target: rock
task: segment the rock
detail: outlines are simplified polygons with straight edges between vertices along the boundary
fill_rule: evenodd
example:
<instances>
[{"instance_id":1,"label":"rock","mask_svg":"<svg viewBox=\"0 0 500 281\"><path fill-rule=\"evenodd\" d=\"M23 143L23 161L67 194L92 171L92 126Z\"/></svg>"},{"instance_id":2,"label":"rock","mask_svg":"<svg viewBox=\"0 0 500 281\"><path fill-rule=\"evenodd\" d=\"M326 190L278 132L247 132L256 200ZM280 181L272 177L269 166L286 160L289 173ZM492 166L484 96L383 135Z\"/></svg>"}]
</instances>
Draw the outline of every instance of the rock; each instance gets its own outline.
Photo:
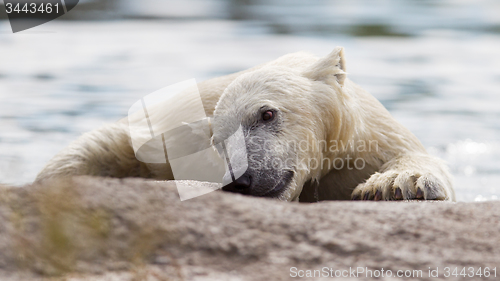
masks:
<instances>
[{"instance_id":1,"label":"rock","mask_svg":"<svg viewBox=\"0 0 500 281\"><path fill-rule=\"evenodd\" d=\"M289 203L216 191L187 201L180 201L174 182L162 182L140 179L118 179L77 177L70 180L46 182L42 184L18 188L0 187L0 281L55 280L113 280L288 280L300 270L312 270L332 270L347 270L352 269L357 275L350 275L352 280L372 279L366 270L372 270L373 274L384 272L383 280L402 279L395 276L399 270L421 271L422 275L408 280L461 279L461 275L445 278L445 266L460 271L465 267L483 271L488 266L492 275L495 266L500 277L500 202L466 203L422 202L324 202L313 204ZM438 269L439 278L429 277L429 269ZM210 184L190 181L193 186ZM366 272L357 274L358 267ZM386 277L389 269L393 278Z\"/></svg>"}]
</instances>

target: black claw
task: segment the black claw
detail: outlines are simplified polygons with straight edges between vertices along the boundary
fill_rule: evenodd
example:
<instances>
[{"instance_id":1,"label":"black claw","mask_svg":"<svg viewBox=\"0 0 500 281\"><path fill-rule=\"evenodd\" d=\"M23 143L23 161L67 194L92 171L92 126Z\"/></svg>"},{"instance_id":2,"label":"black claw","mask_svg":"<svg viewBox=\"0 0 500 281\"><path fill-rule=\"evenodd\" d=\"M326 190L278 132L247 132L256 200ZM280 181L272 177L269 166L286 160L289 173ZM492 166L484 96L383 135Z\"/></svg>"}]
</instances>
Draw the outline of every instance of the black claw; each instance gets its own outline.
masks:
<instances>
[{"instance_id":1,"label":"black claw","mask_svg":"<svg viewBox=\"0 0 500 281\"><path fill-rule=\"evenodd\" d=\"M395 189L395 193L394 196L395 200L402 200L403 198L402 191L399 187Z\"/></svg>"},{"instance_id":2,"label":"black claw","mask_svg":"<svg viewBox=\"0 0 500 281\"><path fill-rule=\"evenodd\" d=\"M352 198L352 200L356 201L361 199L361 196L359 195L354 195Z\"/></svg>"},{"instance_id":3,"label":"black claw","mask_svg":"<svg viewBox=\"0 0 500 281\"><path fill-rule=\"evenodd\" d=\"M366 192L363 198L363 200L369 200L370 196L370 192Z\"/></svg>"},{"instance_id":4,"label":"black claw","mask_svg":"<svg viewBox=\"0 0 500 281\"><path fill-rule=\"evenodd\" d=\"M417 188L416 197L416 199L424 199L424 195L423 191L419 188Z\"/></svg>"},{"instance_id":5,"label":"black claw","mask_svg":"<svg viewBox=\"0 0 500 281\"><path fill-rule=\"evenodd\" d=\"M382 192L380 190L376 190L378 191L376 192L374 197L374 201L380 201L382 198Z\"/></svg>"}]
</instances>

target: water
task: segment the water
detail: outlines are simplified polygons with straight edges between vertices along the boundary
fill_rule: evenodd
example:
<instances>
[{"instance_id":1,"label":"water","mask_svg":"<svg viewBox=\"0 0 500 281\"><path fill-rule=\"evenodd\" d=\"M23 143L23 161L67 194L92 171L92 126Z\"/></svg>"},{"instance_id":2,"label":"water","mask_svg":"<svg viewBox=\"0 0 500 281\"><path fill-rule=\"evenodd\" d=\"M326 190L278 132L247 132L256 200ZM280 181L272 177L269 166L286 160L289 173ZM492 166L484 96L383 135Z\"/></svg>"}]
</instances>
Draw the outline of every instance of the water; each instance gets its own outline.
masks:
<instances>
[{"instance_id":1,"label":"water","mask_svg":"<svg viewBox=\"0 0 500 281\"><path fill-rule=\"evenodd\" d=\"M337 45L346 47L347 67L351 79L369 91L383 103L397 119L416 134L431 153L447 160L456 180L457 200L464 201L499 199L500 193L500 100L500 5L495 1L413 1L381 1L375 5L373 1L291 1L254 1L197 1L150 1L134 1L84 1L68 15L68 20L60 19L28 31L13 35L7 22L0 20L0 183L19 185L33 181L37 173L52 156L83 133L125 117L129 106L141 97L165 86L192 78L199 81L244 69L273 59L287 53L304 50L325 56Z\"/></svg>"}]
</instances>

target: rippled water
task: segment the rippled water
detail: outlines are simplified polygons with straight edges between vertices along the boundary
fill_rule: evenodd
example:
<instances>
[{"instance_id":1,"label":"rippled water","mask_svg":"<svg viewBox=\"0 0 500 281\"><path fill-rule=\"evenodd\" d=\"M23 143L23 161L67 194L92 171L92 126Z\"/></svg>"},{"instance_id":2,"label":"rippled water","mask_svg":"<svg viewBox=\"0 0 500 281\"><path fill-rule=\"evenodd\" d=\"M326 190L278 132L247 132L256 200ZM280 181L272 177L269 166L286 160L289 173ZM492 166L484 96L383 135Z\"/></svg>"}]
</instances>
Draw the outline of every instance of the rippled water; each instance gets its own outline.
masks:
<instances>
[{"instance_id":1,"label":"rippled water","mask_svg":"<svg viewBox=\"0 0 500 281\"><path fill-rule=\"evenodd\" d=\"M106 1L111 7L100 7L102 14L92 11L94 2L82 1L81 14L101 19L97 21L57 20L31 30L13 35L7 22L0 20L0 183L21 184L32 181L45 162L82 133L126 116L129 106L143 96L165 86L191 78L199 81L247 68L290 52L302 50L324 55L338 45L345 46L350 78L379 98L395 117L418 136L430 152L447 160L455 177L458 200L466 201L498 199L500 195L500 105L500 5L493 1L443 1L438 5L431 1L384 1L377 5L370 1L309 1L306 6L300 0L284 6L281 1L172 1L179 4L176 9L168 9L162 2L150 0L139 6L132 1ZM198 10L185 5L197 4ZM109 15L114 20L101 20Z\"/></svg>"}]
</instances>

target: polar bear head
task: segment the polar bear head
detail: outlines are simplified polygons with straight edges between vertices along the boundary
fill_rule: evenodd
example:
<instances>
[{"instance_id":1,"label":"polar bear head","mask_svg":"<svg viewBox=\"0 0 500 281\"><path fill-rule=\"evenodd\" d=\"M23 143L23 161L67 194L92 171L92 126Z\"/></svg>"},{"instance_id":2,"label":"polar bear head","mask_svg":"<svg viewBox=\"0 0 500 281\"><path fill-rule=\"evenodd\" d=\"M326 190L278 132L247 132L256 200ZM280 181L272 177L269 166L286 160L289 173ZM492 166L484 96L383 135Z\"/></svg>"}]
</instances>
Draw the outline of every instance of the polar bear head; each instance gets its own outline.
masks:
<instances>
[{"instance_id":1,"label":"polar bear head","mask_svg":"<svg viewBox=\"0 0 500 281\"><path fill-rule=\"evenodd\" d=\"M241 153L241 148L227 147L229 158L247 157L248 163L245 171L239 171L242 176L231 182L231 176L226 172L225 181L231 183L224 186L222 190L263 197L271 197L289 201L298 199L305 182L309 180L316 181L330 169L321 165L322 160L333 156L317 145L331 139L341 139L345 133L341 122L346 116L345 110L346 90L346 77L343 52L343 48L337 47L332 53L321 59L308 60L288 62L282 59L280 63L271 63L256 70L243 74L234 80L225 90L217 104L212 122L213 143L219 143L226 139L240 127L243 131L246 153ZM230 161L236 163L240 161Z\"/></svg>"}]
</instances>

